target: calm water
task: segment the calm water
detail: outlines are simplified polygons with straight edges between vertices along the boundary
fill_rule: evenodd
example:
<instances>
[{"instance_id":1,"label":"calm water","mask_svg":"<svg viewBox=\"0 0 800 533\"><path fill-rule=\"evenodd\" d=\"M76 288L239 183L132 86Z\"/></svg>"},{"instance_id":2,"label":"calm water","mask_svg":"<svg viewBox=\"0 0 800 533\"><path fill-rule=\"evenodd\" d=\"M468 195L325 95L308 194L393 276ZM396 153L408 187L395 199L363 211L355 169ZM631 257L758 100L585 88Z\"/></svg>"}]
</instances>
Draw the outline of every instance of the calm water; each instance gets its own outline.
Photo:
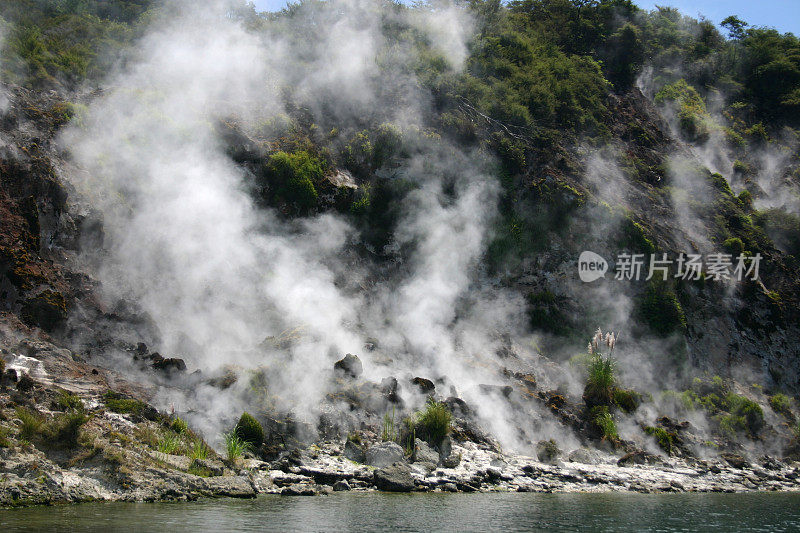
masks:
<instances>
[{"instance_id":1,"label":"calm water","mask_svg":"<svg viewBox=\"0 0 800 533\"><path fill-rule=\"evenodd\" d=\"M209 531L343 531L352 532L382 530L413 531L621 531L757 531L761 532L800 531L800 494L678 494L674 495L606 494L354 494L350 493L321 497L297 497L263 496L253 500L208 500L190 503L152 504L89 504L0 511L0 532L31 530L98 531L163 531L171 533Z\"/></svg>"}]
</instances>

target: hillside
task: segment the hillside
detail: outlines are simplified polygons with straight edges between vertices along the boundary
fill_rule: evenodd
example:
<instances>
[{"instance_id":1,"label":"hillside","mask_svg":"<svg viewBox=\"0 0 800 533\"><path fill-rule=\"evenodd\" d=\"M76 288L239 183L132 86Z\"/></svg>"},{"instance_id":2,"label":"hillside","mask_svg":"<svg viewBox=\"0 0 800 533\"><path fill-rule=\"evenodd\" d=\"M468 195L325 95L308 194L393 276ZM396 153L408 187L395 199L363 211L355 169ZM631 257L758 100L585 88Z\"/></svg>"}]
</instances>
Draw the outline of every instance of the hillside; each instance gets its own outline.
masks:
<instances>
[{"instance_id":1,"label":"hillside","mask_svg":"<svg viewBox=\"0 0 800 533\"><path fill-rule=\"evenodd\" d=\"M785 465L799 459L798 395L800 391L800 39L730 17L718 28L667 7L645 12L627 0L556 0L432 2L412 6L379 1L304 1L275 13L256 13L251 4L218 1L200 9L181 1L9 0L0 7L0 346L5 367L0 445L11 451L33 444L59 471L117 455L107 448L140 446L129 469L145 469L149 452L189 457L208 441L218 451L239 431L242 412L252 413L260 432L245 455L289 472L299 453L315 442L346 442L325 447L332 456L374 441L397 441L412 456L419 436L447 466L451 440L479 464L487 453L528 453L543 461L597 449L627 463L673 461L709 472L713 460ZM104 443L21 434L26 414L56 423L72 413L75 435L93 435ZM607 262L605 277L582 282L579 259L587 250ZM189 476L171 482L169 491L218 469L155 457ZM259 492L254 487L203 482L184 495ZM51 499L109 498L105 478L71 495L49 495ZM487 478L455 485L460 491L501 480ZM138 402L135 414L114 408L114 401ZM696 274L686 270L690 255L703 262ZM61 387L80 400L59 405ZM625 270L626 260L641 260L640 273ZM431 420L445 414L448 421L435 432ZM117 421L118 414L132 415L130 428ZM128 476L137 487L152 480ZM648 271L660 259L667 270Z\"/></svg>"}]
</instances>

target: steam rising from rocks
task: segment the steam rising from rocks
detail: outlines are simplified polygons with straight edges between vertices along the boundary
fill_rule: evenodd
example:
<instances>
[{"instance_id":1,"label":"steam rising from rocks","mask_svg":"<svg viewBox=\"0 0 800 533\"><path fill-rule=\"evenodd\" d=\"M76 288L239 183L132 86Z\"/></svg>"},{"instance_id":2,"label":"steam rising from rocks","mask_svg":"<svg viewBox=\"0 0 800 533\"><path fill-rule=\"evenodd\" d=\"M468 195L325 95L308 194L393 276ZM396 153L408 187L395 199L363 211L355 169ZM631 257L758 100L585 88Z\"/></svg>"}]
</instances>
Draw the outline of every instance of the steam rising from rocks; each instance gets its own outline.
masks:
<instances>
[{"instance_id":1,"label":"steam rising from rocks","mask_svg":"<svg viewBox=\"0 0 800 533\"><path fill-rule=\"evenodd\" d=\"M347 250L356 235L344 217L327 214L290 222L254 204L244 185L245 175L227 156L214 124L230 117L249 122L283 113L282 90L290 88L294 97L319 113L322 106L343 121L387 112L375 106L390 91L400 95L392 112L400 125L414 128L428 101L408 68L407 51L393 49L388 60L396 69L378 69L378 54L386 54L381 18L402 18L426 34L454 68L461 68L472 26L464 10L447 4L411 15L397 6L381 8L357 1L329 3L329 15L312 21L302 10L281 22L298 28L280 35L250 32L241 21L225 17L226 2L175 10L142 40L136 63L111 77L103 95L92 103L84 128L73 127L62 138L81 170L69 178L101 213L108 244L99 259L98 274L109 302L122 298L138 302L160 328L160 351L185 357L190 366L206 370L228 365L279 367L283 381L276 394L298 413L309 415L326 392L325 383L333 361L349 351L363 356L369 377L419 375L444 376L498 424L510 417L497 401L481 397L476 384L492 382L496 367L466 364L478 357L494 360L499 332L513 329L523 308L515 298L482 283L478 261L484 249L498 191L489 163L476 153L464 153L442 141L418 143L415 154L396 174L419 185L406 199L395 242L405 255L402 268L367 291L351 289L370 286L371 265L353 260ZM211 415L231 410L210 393L202 410ZM265 337L294 332L286 346L264 346ZM367 338L378 339L375 354L364 353Z\"/></svg>"}]
</instances>

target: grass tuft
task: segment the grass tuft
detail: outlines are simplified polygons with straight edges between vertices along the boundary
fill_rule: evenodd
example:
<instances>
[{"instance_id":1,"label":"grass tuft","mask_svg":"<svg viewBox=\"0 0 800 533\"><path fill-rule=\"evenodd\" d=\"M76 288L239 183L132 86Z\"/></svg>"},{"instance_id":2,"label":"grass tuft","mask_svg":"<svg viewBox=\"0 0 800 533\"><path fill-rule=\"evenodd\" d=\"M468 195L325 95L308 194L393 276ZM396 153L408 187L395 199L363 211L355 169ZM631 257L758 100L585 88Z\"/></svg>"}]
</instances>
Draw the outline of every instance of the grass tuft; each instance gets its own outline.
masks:
<instances>
[{"instance_id":1,"label":"grass tuft","mask_svg":"<svg viewBox=\"0 0 800 533\"><path fill-rule=\"evenodd\" d=\"M21 423L19 431L19 437L24 440L31 441L40 434L45 423L45 418L39 413L23 407L18 407L16 410L16 416L20 419Z\"/></svg>"},{"instance_id":2,"label":"grass tuft","mask_svg":"<svg viewBox=\"0 0 800 533\"><path fill-rule=\"evenodd\" d=\"M190 458L193 460L203 460L207 459L210 453L210 449L206 443L200 439L198 439L193 442L192 447L190 451Z\"/></svg>"},{"instance_id":3,"label":"grass tuft","mask_svg":"<svg viewBox=\"0 0 800 533\"><path fill-rule=\"evenodd\" d=\"M156 448L159 452L171 455L173 455L177 453L181 445L181 441L179 436L173 432L165 432L158 441Z\"/></svg>"},{"instance_id":4,"label":"grass tuft","mask_svg":"<svg viewBox=\"0 0 800 533\"><path fill-rule=\"evenodd\" d=\"M600 406L608 406L612 404L614 389L616 381L615 375L616 365L615 361L610 357L604 357L599 354L592 357L588 367L588 376L583 396L584 400L589 407Z\"/></svg>"},{"instance_id":5,"label":"grass tuft","mask_svg":"<svg viewBox=\"0 0 800 533\"><path fill-rule=\"evenodd\" d=\"M397 441L397 432L395 428L395 423L394 419L395 413L394 414L394 407L391 414L386 413L383 418L381 436L382 441Z\"/></svg>"},{"instance_id":6,"label":"grass tuft","mask_svg":"<svg viewBox=\"0 0 800 533\"><path fill-rule=\"evenodd\" d=\"M425 408L417 415L417 429L419 436L432 445L437 446L448 433L450 430L452 416L446 404L436 401L432 398L428 398Z\"/></svg>"},{"instance_id":7,"label":"grass tuft","mask_svg":"<svg viewBox=\"0 0 800 533\"><path fill-rule=\"evenodd\" d=\"M224 433L223 436L225 444L226 456L229 462L233 463L235 462L244 455L244 453L251 450L251 445L240 437L235 431Z\"/></svg>"}]
</instances>

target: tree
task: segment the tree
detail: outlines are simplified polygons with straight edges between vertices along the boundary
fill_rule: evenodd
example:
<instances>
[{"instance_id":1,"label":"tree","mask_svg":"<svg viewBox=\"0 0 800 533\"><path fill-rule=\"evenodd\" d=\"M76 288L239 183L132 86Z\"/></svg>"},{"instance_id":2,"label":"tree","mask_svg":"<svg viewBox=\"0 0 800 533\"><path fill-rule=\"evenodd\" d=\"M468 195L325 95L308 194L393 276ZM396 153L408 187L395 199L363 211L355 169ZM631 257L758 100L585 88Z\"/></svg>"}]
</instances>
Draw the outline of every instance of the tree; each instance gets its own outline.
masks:
<instances>
[{"instance_id":1,"label":"tree","mask_svg":"<svg viewBox=\"0 0 800 533\"><path fill-rule=\"evenodd\" d=\"M748 24L732 14L723 20L720 25L728 30L729 38L738 41L744 38Z\"/></svg>"}]
</instances>

